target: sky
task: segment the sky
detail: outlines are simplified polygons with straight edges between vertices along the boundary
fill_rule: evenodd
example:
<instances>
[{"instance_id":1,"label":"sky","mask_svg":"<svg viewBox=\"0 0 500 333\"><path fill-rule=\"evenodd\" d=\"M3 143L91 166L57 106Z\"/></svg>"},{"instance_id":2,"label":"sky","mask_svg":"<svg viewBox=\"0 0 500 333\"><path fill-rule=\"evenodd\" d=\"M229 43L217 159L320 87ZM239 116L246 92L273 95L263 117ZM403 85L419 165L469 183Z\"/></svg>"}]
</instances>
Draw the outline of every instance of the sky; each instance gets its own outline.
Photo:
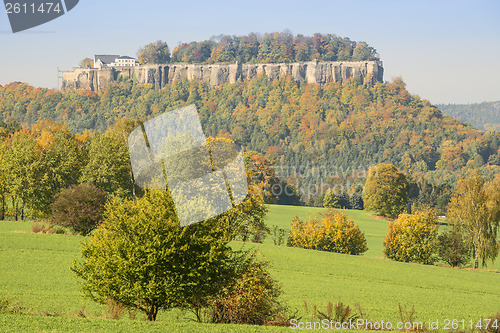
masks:
<instances>
[{"instance_id":1,"label":"sky","mask_svg":"<svg viewBox=\"0 0 500 333\"><path fill-rule=\"evenodd\" d=\"M377 50L383 63L385 82L400 76L406 83L409 91L434 103L475 103L500 100L500 0L462 0L348 0L308 1L282 0L228 1L102 0L81 0L73 10L50 22L23 32L12 33L6 12L0 10L0 86L15 81L26 82L36 87L57 88L57 69L70 70L86 57L93 58L94 54L114 54L136 56L138 48L158 40L166 41L171 50L181 42L201 41L220 34L245 35L251 32L261 33L289 31L294 34L312 35L317 32L334 34L357 41L365 41Z\"/></svg>"}]
</instances>

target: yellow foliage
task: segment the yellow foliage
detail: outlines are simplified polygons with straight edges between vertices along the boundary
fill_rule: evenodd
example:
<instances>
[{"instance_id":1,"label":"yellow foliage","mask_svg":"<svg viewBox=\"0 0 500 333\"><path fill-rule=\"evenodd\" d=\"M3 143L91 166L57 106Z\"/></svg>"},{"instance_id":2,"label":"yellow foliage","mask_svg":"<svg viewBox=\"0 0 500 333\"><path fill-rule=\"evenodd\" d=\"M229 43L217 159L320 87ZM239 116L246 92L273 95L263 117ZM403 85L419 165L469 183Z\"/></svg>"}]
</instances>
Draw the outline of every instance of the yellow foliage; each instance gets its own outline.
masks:
<instances>
[{"instance_id":1,"label":"yellow foliage","mask_svg":"<svg viewBox=\"0 0 500 333\"><path fill-rule=\"evenodd\" d=\"M292 221L289 242L290 246L347 254L360 254L367 251L366 240L363 233L359 229L352 219L348 220L342 212L338 212L330 210L321 216L320 220L314 218L303 222L296 216Z\"/></svg>"}]
</instances>

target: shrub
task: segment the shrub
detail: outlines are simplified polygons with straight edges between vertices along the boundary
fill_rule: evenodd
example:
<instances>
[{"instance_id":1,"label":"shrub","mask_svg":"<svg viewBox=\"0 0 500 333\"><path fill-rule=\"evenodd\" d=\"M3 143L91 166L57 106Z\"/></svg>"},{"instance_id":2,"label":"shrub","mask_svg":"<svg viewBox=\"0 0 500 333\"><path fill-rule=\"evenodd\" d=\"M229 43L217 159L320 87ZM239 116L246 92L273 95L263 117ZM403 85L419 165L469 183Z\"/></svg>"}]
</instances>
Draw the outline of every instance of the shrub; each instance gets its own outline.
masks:
<instances>
[{"instance_id":1,"label":"shrub","mask_svg":"<svg viewBox=\"0 0 500 333\"><path fill-rule=\"evenodd\" d=\"M356 255L367 251L366 239L363 232L360 231L358 226L354 223L352 219L348 220L342 212L337 212L333 210L329 210L322 215L320 220L316 218L311 219L305 222L301 221L297 216L292 220L291 229L288 244L290 246L340 253Z\"/></svg>"},{"instance_id":2,"label":"shrub","mask_svg":"<svg viewBox=\"0 0 500 333\"><path fill-rule=\"evenodd\" d=\"M242 260L240 258L236 269L237 273L237 277L234 282L223 288L222 292L213 298L210 306L211 310L211 322L218 323L253 324L260 325L279 322L285 317L283 313L284 309L280 304L278 299L282 292L278 283L273 280L266 269L268 262L260 262L255 260L255 253L251 253L248 257Z\"/></svg>"},{"instance_id":3,"label":"shrub","mask_svg":"<svg viewBox=\"0 0 500 333\"><path fill-rule=\"evenodd\" d=\"M64 190L56 196L52 209L52 223L65 227L71 228L74 232L85 236L95 229L102 218L106 201L106 193L102 190L90 184L84 184L76 186L72 186Z\"/></svg>"},{"instance_id":4,"label":"shrub","mask_svg":"<svg viewBox=\"0 0 500 333\"><path fill-rule=\"evenodd\" d=\"M470 259L471 255L471 251L465 242L461 233L454 229L452 229L445 232L438 237L438 247L439 257L448 264L453 267L457 267L465 265Z\"/></svg>"},{"instance_id":5,"label":"shrub","mask_svg":"<svg viewBox=\"0 0 500 333\"><path fill-rule=\"evenodd\" d=\"M427 264L432 264L435 260L434 254L437 246L437 241L436 239L438 231L437 218L434 209L427 208L423 210L419 211L412 215L408 214L401 214L396 221L389 225L388 232L384 241L384 253L386 257L397 261L408 262L415 262Z\"/></svg>"}]
</instances>

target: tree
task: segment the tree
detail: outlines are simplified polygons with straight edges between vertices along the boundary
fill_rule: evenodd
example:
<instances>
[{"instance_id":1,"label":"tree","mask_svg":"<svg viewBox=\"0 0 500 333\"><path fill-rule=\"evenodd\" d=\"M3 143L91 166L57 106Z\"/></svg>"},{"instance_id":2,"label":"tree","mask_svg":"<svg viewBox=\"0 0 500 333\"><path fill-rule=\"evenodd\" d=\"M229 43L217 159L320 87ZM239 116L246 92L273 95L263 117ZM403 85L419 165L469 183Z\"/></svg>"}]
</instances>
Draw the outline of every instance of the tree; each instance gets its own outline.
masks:
<instances>
[{"instance_id":1,"label":"tree","mask_svg":"<svg viewBox=\"0 0 500 333\"><path fill-rule=\"evenodd\" d=\"M5 219L6 208L6 204L7 198L9 194L9 172L10 168L9 166L10 162L8 157L9 155L8 147L5 141L0 138L0 221Z\"/></svg>"},{"instance_id":2,"label":"tree","mask_svg":"<svg viewBox=\"0 0 500 333\"><path fill-rule=\"evenodd\" d=\"M94 68L94 60L87 57L82 60L79 65L82 68Z\"/></svg>"},{"instance_id":3,"label":"tree","mask_svg":"<svg viewBox=\"0 0 500 333\"><path fill-rule=\"evenodd\" d=\"M12 203L12 209L17 220L19 212L23 221L25 214L25 208L31 208L36 198L36 191L40 174L40 159L37 153L37 146L35 141L28 131L24 130L15 133L12 137L11 148L10 146L8 158L10 162L10 170L11 176L10 187Z\"/></svg>"},{"instance_id":4,"label":"tree","mask_svg":"<svg viewBox=\"0 0 500 333\"><path fill-rule=\"evenodd\" d=\"M83 184L79 185L74 185L64 190L56 196L52 209L51 221L55 224L70 228L75 232L85 236L95 229L98 224L102 219L104 208L107 198L105 192L95 186L88 184Z\"/></svg>"},{"instance_id":5,"label":"tree","mask_svg":"<svg viewBox=\"0 0 500 333\"><path fill-rule=\"evenodd\" d=\"M434 210L430 208L425 208L415 212L414 214L401 214L396 221L390 224L388 230L384 243L384 253L388 259L405 262L415 262L427 264L432 264L435 259L433 256L437 246L436 238L438 231L438 227L436 214Z\"/></svg>"},{"instance_id":6,"label":"tree","mask_svg":"<svg viewBox=\"0 0 500 333\"><path fill-rule=\"evenodd\" d=\"M121 202L117 199L112 200L107 206L104 220L95 231L93 237L86 240L83 245L82 252L83 262L73 262L72 270L83 280L82 289L87 297L104 304L110 299L126 307L138 309L144 312L149 320L155 320L159 309L168 309L194 302L198 308L208 304L210 297L217 295L224 285L232 281L232 253L225 227L215 219L211 219L185 227L181 227L175 213L174 204L168 191L152 190L146 192L142 199L126 199Z\"/></svg>"},{"instance_id":7,"label":"tree","mask_svg":"<svg viewBox=\"0 0 500 333\"><path fill-rule=\"evenodd\" d=\"M365 185L363 196L363 200L365 204L365 210L372 210L383 216L386 216L394 218L405 209L407 202L407 193L408 183L405 175L398 170L394 165L382 163L369 170Z\"/></svg>"},{"instance_id":8,"label":"tree","mask_svg":"<svg viewBox=\"0 0 500 333\"><path fill-rule=\"evenodd\" d=\"M338 198L335 194L331 189L327 189L323 199L323 207L330 208L339 208L338 202Z\"/></svg>"},{"instance_id":9,"label":"tree","mask_svg":"<svg viewBox=\"0 0 500 333\"><path fill-rule=\"evenodd\" d=\"M459 180L448 207L447 220L459 231L463 233L466 243L473 250L474 256L474 268L477 269L481 260L483 267L488 259L495 260L499 250L497 239L500 216L500 178L496 177L494 181L485 185L478 171L476 171L473 176Z\"/></svg>"},{"instance_id":10,"label":"tree","mask_svg":"<svg viewBox=\"0 0 500 333\"><path fill-rule=\"evenodd\" d=\"M112 131L109 131L102 135L96 134L91 141L88 154L88 161L82 171L79 181L81 183L91 183L110 194L120 197L129 196L133 194L134 188L129 154L127 145L124 140L122 135L119 135Z\"/></svg>"},{"instance_id":11,"label":"tree","mask_svg":"<svg viewBox=\"0 0 500 333\"><path fill-rule=\"evenodd\" d=\"M80 155L80 150L75 137L64 124L57 123L51 120L43 120L36 123L30 130L31 134L34 138L37 145L37 151L39 156L38 165L39 172L35 199L31 208L42 214L48 215L55 196L63 189L77 183L79 176L81 166Z\"/></svg>"},{"instance_id":12,"label":"tree","mask_svg":"<svg viewBox=\"0 0 500 333\"><path fill-rule=\"evenodd\" d=\"M138 56L138 61L141 65L148 64L167 64L170 60L170 52L167 43L160 40L156 41L158 42L148 44L139 50L137 54Z\"/></svg>"},{"instance_id":13,"label":"tree","mask_svg":"<svg viewBox=\"0 0 500 333\"><path fill-rule=\"evenodd\" d=\"M461 266L465 264L470 260L471 254L470 248L468 247L463 238L464 238L462 234L454 228L445 232L438 237L439 246L439 255L442 260L446 262L453 267L457 267Z\"/></svg>"}]
</instances>

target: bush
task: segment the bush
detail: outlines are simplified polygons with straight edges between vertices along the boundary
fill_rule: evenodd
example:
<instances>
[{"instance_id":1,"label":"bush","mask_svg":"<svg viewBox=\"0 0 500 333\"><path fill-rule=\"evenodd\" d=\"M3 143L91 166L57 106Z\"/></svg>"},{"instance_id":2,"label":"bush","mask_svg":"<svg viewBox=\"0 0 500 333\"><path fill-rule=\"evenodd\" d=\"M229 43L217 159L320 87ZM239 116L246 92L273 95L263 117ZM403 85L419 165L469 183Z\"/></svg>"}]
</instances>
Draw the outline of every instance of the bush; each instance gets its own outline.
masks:
<instances>
[{"instance_id":1,"label":"bush","mask_svg":"<svg viewBox=\"0 0 500 333\"><path fill-rule=\"evenodd\" d=\"M466 244L461 233L454 229L452 229L445 232L438 237L438 245L439 257L448 264L453 267L459 267L465 265L470 260L471 254L471 250Z\"/></svg>"},{"instance_id":2,"label":"bush","mask_svg":"<svg viewBox=\"0 0 500 333\"><path fill-rule=\"evenodd\" d=\"M74 232L85 236L95 229L102 218L106 201L106 193L102 190L90 184L84 184L76 186L72 186L64 190L56 196L52 209L52 215L51 217L52 223L65 227L71 228Z\"/></svg>"},{"instance_id":3,"label":"bush","mask_svg":"<svg viewBox=\"0 0 500 333\"><path fill-rule=\"evenodd\" d=\"M348 220L342 212L337 212L334 210L329 210L321 216L321 221L315 218L309 220L305 222L301 221L297 216L292 220L291 229L288 244L290 246L340 253L356 255L361 254L367 251L366 239L363 232L360 231L358 226L354 223L352 219Z\"/></svg>"},{"instance_id":4,"label":"bush","mask_svg":"<svg viewBox=\"0 0 500 333\"><path fill-rule=\"evenodd\" d=\"M427 264L432 264L435 260L434 254L437 246L437 241L436 239L438 231L437 218L434 209L427 208L423 210L419 211L412 215L408 214L401 214L396 221L389 225L388 232L384 241L384 253L386 257L397 261L408 262L415 262Z\"/></svg>"},{"instance_id":5,"label":"bush","mask_svg":"<svg viewBox=\"0 0 500 333\"><path fill-rule=\"evenodd\" d=\"M283 321L284 316L283 313L284 309L280 304L278 299L282 292L278 283L272 279L266 269L268 262L259 262L255 260L255 253L251 253L247 258L240 259L236 269L238 277L232 283L225 287L219 295L213 298L210 306L211 310L211 322L218 323L251 324L261 325Z\"/></svg>"}]
</instances>

